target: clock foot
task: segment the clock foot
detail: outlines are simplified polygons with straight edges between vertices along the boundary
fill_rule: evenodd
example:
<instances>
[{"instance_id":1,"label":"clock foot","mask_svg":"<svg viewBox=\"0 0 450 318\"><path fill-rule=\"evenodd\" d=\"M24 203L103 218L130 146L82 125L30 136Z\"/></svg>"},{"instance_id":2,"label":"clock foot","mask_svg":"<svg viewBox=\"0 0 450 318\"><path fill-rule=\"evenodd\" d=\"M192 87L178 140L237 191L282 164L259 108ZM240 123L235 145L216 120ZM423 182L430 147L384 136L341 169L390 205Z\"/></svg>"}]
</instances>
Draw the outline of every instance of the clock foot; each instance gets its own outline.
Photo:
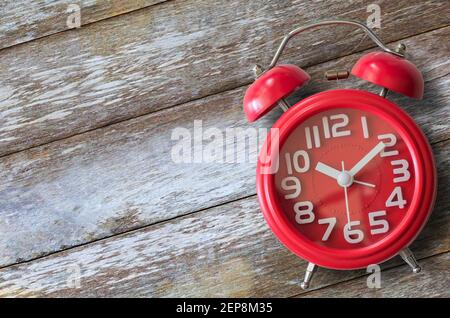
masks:
<instances>
[{"instance_id":1,"label":"clock foot","mask_svg":"<svg viewBox=\"0 0 450 318\"><path fill-rule=\"evenodd\" d=\"M406 248L402 250L399 254L404 261L411 267L413 272L415 273L419 273L421 270L421 268L412 252L409 248Z\"/></svg>"},{"instance_id":2,"label":"clock foot","mask_svg":"<svg viewBox=\"0 0 450 318\"><path fill-rule=\"evenodd\" d=\"M301 288L305 290L308 289L312 278L317 269L317 266L313 263L309 262L307 267L304 280L301 284Z\"/></svg>"}]
</instances>

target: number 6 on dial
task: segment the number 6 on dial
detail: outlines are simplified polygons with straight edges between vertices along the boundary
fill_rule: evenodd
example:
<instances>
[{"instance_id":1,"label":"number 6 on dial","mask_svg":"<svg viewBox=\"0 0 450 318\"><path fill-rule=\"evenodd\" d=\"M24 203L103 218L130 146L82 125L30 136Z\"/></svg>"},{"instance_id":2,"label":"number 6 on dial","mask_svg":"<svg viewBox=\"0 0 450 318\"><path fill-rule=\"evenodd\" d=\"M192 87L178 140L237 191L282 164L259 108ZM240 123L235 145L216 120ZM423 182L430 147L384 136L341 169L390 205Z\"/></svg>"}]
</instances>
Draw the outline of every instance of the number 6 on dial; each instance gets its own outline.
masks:
<instances>
[{"instance_id":1,"label":"number 6 on dial","mask_svg":"<svg viewBox=\"0 0 450 318\"><path fill-rule=\"evenodd\" d=\"M361 230L357 229L352 229L353 226L357 226L360 225L360 221L350 221L352 222L346 224L344 227L344 236L346 241L351 244L356 244L361 242L364 238L364 234Z\"/></svg>"}]
</instances>

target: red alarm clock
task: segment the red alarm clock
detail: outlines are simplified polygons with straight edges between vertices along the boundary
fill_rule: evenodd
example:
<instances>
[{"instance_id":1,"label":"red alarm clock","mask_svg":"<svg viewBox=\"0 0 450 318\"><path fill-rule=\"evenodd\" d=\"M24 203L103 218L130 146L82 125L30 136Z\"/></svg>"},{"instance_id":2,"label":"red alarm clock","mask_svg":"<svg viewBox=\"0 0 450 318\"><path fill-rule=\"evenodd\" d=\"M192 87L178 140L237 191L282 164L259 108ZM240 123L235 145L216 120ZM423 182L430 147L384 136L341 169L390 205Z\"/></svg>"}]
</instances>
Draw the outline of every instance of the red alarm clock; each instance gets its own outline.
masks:
<instances>
[{"instance_id":1,"label":"red alarm clock","mask_svg":"<svg viewBox=\"0 0 450 318\"><path fill-rule=\"evenodd\" d=\"M417 99L423 98L423 77L413 64L404 58L405 47L401 45L395 50L391 50L365 25L352 21L335 20L322 22L295 29L284 38L269 67L264 71L259 67L255 68L257 80L247 89L244 100L244 111L250 123L257 120L278 105L285 111L270 131L259 156L257 170L257 191L261 209L268 224L276 236L289 250L309 262L302 287L307 289L317 266L342 270L356 269L383 262L399 254L412 267L414 272L419 272L420 268L408 247L423 228L432 210L436 193L436 173L432 151L421 129L399 106L385 98L389 90ZM365 91L352 89L329 90L308 97L289 107L284 98L307 83L311 77L296 65L276 65L281 53L291 38L308 29L331 24L345 24L362 28L382 50L366 54L360 58L351 71L353 75L382 87L380 95ZM348 77L349 72L327 72L327 79L340 79Z\"/></svg>"}]
</instances>

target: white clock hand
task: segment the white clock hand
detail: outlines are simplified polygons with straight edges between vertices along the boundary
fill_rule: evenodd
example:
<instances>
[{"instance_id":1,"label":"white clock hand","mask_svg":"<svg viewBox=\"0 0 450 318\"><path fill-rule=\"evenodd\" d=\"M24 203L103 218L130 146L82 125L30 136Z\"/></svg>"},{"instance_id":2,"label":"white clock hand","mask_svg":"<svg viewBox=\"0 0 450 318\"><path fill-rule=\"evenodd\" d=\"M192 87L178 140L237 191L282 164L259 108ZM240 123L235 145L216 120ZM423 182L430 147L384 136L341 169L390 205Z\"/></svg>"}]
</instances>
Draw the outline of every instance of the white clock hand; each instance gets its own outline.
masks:
<instances>
[{"instance_id":1,"label":"white clock hand","mask_svg":"<svg viewBox=\"0 0 450 318\"><path fill-rule=\"evenodd\" d=\"M349 172L352 176L354 176L363 168L380 152L384 149L386 145L382 142L379 142L375 147L358 162Z\"/></svg>"},{"instance_id":2,"label":"white clock hand","mask_svg":"<svg viewBox=\"0 0 450 318\"><path fill-rule=\"evenodd\" d=\"M339 175L342 172L329 166L321 162L318 162L315 168L315 170L324 174L332 178L337 180ZM353 182L362 185L374 188L376 186L373 184L356 180L353 180Z\"/></svg>"},{"instance_id":3,"label":"white clock hand","mask_svg":"<svg viewBox=\"0 0 450 318\"><path fill-rule=\"evenodd\" d=\"M347 186L344 186L345 201L348 224L351 224L350 214L349 207L349 202L348 197ZM342 160L342 172L345 172L344 166L344 162Z\"/></svg>"},{"instance_id":4,"label":"white clock hand","mask_svg":"<svg viewBox=\"0 0 450 318\"><path fill-rule=\"evenodd\" d=\"M375 185L370 183L360 181L356 180L353 180L353 182L358 184L370 187L375 188Z\"/></svg>"},{"instance_id":5,"label":"white clock hand","mask_svg":"<svg viewBox=\"0 0 450 318\"><path fill-rule=\"evenodd\" d=\"M329 166L320 162L318 162L315 168L315 170L320 172L334 179L337 179L339 174L340 174L340 171Z\"/></svg>"}]
</instances>

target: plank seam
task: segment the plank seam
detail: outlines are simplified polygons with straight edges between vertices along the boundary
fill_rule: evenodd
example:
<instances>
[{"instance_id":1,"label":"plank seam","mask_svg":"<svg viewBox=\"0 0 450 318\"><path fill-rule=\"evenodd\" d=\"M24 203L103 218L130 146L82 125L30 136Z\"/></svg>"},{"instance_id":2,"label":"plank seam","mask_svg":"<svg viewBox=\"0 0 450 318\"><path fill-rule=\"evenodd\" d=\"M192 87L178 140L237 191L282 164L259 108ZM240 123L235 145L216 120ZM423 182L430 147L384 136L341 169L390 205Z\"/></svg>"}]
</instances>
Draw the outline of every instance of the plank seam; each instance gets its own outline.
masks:
<instances>
[{"instance_id":1,"label":"plank seam","mask_svg":"<svg viewBox=\"0 0 450 318\"><path fill-rule=\"evenodd\" d=\"M7 268L21 265L31 263L38 260L53 256L57 254L69 251L78 248L83 247L100 242L114 238L118 238L122 236L128 235L134 232L142 231L152 227L170 222L178 219L185 218L192 215L210 210L226 205L248 199L257 197L257 195L254 191L254 193L228 201L223 202L218 204L193 211L170 218L130 229L123 232L103 237L87 242L80 244L74 245L67 248L52 252L33 258L23 261L13 263L0 267L0 271ZM434 145L450 141L450 138L444 139L429 144Z\"/></svg>"},{"instance_id":2,"label":"plank seam","mask_svg":"<svg viewBox=\"0 0 450 318\"><path fill-rule=\"evenodd\" d=\"M11 267L25 264L29 263L45 258L50 257L56 254L72 250L78 248L83 247L87 245L96 243L113 238L119 237L123 236L128 235L134 232L138 232L147 228L167 223L168 222L173 221L179 218L183 218L188 217L194 214L199 213L226 205L243 200L245 200L256 196L256 193L249 194L250 195L223 202L219 204L192 211L185 214L180 215L167 219L161 220L156 222L133 228L123 232L103 237L87 242L68 247L68 248L55 251L27 260L6 265L7 266L0 266L0 271L7 268Z\"/></svg>"},{"instance_id":3,"label":"plank seam","mask_svg":"<svg viewBox=\"0 0 450 318\"><path fill-rule=\"evenodd\" d=\"M175 108L184 106L184 105L198 101L228 92L242 88L252 83L253 82L246 82L245 84L231 87L221 91L215 92L196 98L169 106L161 108L160 109L143 113L136 116L128 117L118 120L112 121L103 125L100 125L96 127L78 132L59 138L54 139L47 142L37 144L17 151L9 152L0 155L0 159L14 154L21 153L28 150L51 144L74 137L112 126L132 120L141 118L146 116L158 114ZM304 68L308 68L324 64L334 60L340 59L372 49L376 46L371 46L365 49L354 51L336 58L325 60L319 63L303 66ZM421 35L450 27L450 24L422 32L406 37L385 43L389 44L419 36ZM154 5L163 4L166 2L162 2ZM147 8L137 9L142 10ZM131 12L138 11L136 10ZM172 1L174 0L167 0Z\"/></svg>"},{"instance_id":4,"label":"plank seam","mask_svg":"<svg viewBox=\"0 0 450 318\"><path fill-rule=\"evenodd\" d=\"M122 16L143 10L169 2L175 0L163 0L165 1L145 6L131 11L125 12L112 16L101 19L83 24L81 25L80 29L87 27L96 23L104 21ZM11 45L8 45L0 49L0 54L1 54L3 50L7 50L10 49L29 43L49 37L55 36L61 34L65 32L76 31L77 29L78 28L73 28L69 29L70 28L63 30L48 34L40 36L37 37L27 41Z\"/></svg>"}]
</instances>

